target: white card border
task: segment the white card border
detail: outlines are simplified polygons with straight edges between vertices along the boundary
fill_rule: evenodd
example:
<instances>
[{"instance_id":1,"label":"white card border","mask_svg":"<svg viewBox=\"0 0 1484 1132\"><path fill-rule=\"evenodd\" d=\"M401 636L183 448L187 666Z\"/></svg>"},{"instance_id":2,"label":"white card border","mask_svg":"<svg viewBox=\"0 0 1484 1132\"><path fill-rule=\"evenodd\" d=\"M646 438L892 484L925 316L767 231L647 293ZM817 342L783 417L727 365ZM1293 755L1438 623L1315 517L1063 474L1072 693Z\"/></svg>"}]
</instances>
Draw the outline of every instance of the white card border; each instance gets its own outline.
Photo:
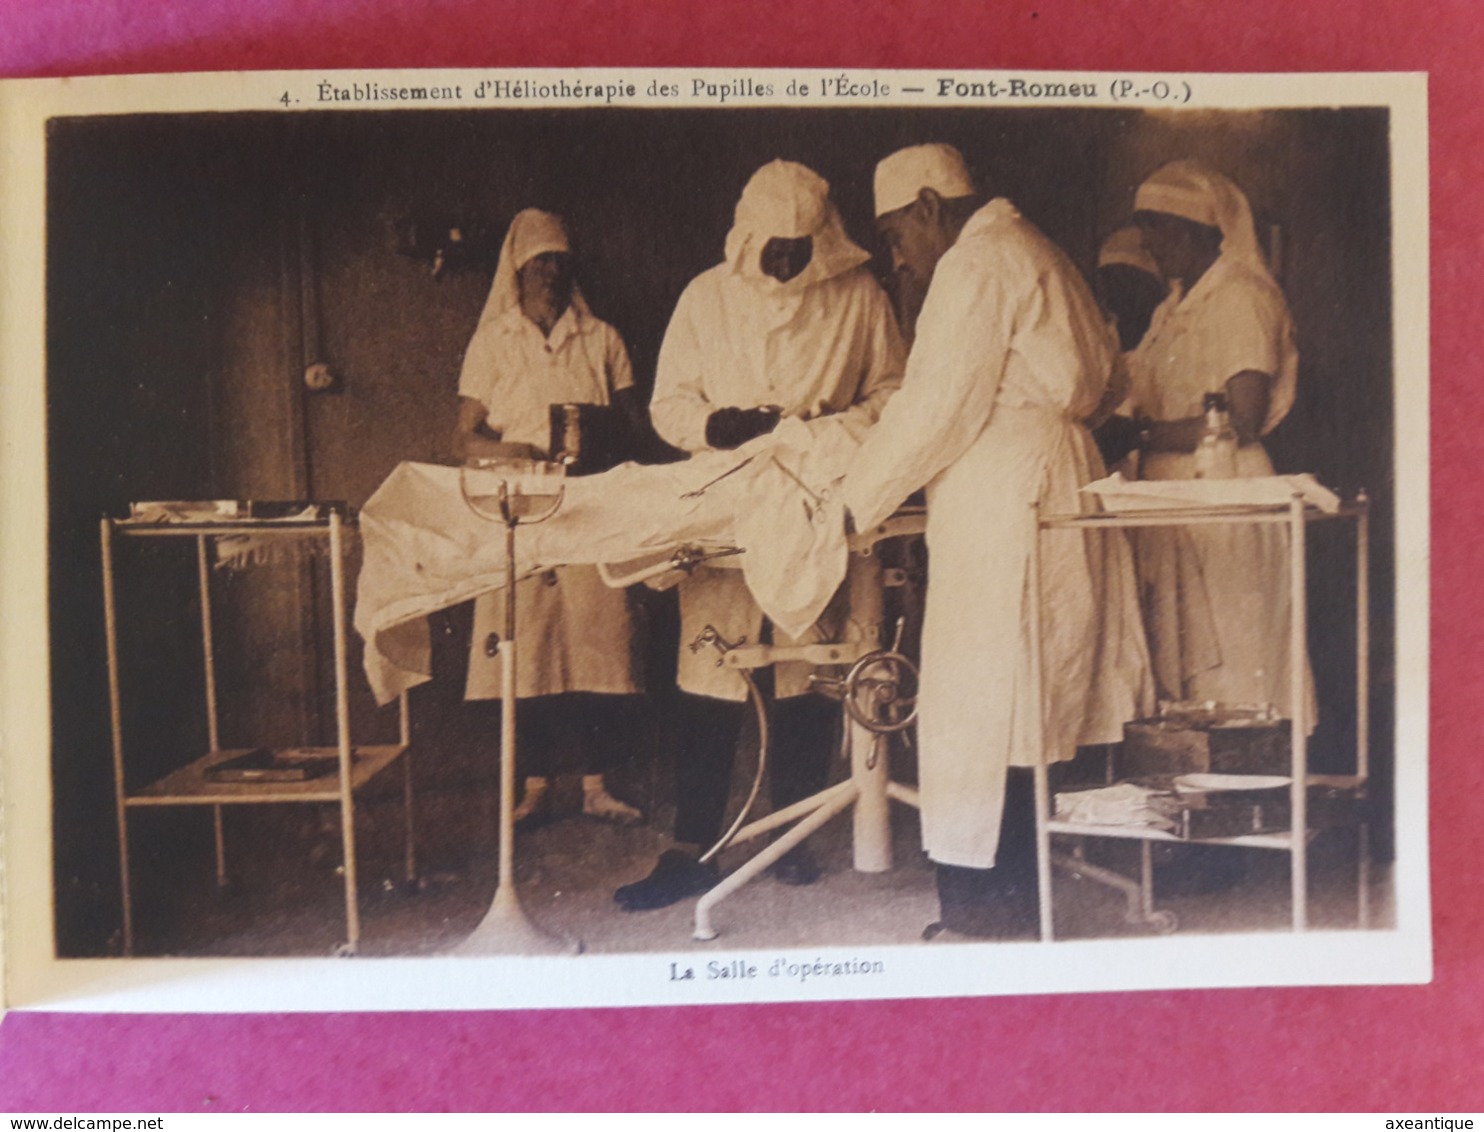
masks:
<instances>
[{"instance_id":1,"label":"white card border","mask_svg":"<svg viewBox=\"0 0 1484 1132\"><path fill-rule=\"evenodd\" d=\"M1426 76L1417 74L1152 75L1066 72L856 71L851 76L904 86L947 73L972 81L1098 82L1100 98L999 100L993 106L1146 106L1108 98L1106 83L1125 78L1138 90L1157 82L1189 85L1188 110L1386 105L1391 113L1396 524L1396 926L1394 930L913 947L789 950L788 961L881 959L886 975L855 979L670 982L668 964L748 957L771 964L773 953L710 951L553 959L57 960L52 949L49 763L44 345L45 120L51 116L282 109L273 100L283 90L300 99L292 112L491 107L488 101L340 106L313 101L318 82L412 81L465 87L490 78L646 84L652 79L723 82L742 77L771 82L779 93L748 106L799 105L782 94L790 78L816 80L830 70L601 68L584 70L274 72L7 81L0 85L0 456L0 736L6 1002L12 1006L66 1010L219 1011L380 1010L652 1005L1216 987L1414 983L1432 978L1426 817L1428 726L1428 204ZM930 96L902 96L869 104L853 98L811 98L810 107L955 105ZM638 97L625 106L715 105ZM519 103L529 108L577 105L540 99Z\"/></svg>"}]
</instances>

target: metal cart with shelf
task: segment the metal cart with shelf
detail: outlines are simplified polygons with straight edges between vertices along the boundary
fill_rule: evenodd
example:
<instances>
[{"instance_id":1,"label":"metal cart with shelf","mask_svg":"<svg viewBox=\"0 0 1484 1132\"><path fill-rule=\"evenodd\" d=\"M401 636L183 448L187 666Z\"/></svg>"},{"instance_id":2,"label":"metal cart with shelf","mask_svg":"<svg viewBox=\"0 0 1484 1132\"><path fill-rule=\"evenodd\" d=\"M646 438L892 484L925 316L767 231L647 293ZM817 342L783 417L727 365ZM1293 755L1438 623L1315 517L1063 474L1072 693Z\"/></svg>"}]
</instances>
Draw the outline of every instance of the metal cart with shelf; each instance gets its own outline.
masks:
<instances>
[{"instance_id":1,"label":"metal cart with shelf","mask_svg":"<svg viewBox=\"0 0 1484 1132\"><path fill-rule=\"evenodd\" d=\"M1294 494L1287 504L1233 504L1144 508L1086 513L1044 514L1033 504L1032 515L1036 529L1029 574L1032 609L1032 674L1037 702L1043 702L1042 606L1040 559L1040 536L1049 530L1100 530L1240 523L1285 525L1289 534L1288 578L1291 610L1289 637L1292 711L1289 780L1289 830L1190 841L1153 827L1080 824L1053 819L1048 763L1042 761L1034 767L1040 935L1046 942L1054 939L1052 865L1120 890L1129 900L1129 919L1164 933L1179 926L1172 912L1153 907L1151 845L1155 842L1233 846L1288 852L1291 858L1291 924L1295 933L1308 929L1308 846L1316 832L1309 815L1310 790L1324 790L1345 797L1355 805L1357 841L1357 920L1364 929L1369 917L1368 828L1364 809L1369 771L1369 503L1363 494L1331 511L1306 503L1301 494ZM1309 719L1304 686L1307 657L1307 527L1311 522L1347 520L1355 524L1356 556L1356 726L1354 774L1317 776L1308 770ZM1137 882L1078 857L1053 856L1050 845L1052 836L1132 839L1141 842L1140 876Z\"/></svg>"},{"instance_id":2,"label":"metal cart with shelf","mask_svg":"<svg viewBox=\"0 0 1484 1132\"><path fill-rule=\"evenodd\" d=\"M122 897L124 955L133 954L134 926L128 835L129 812L142 807L212 806L217 883L226 884L226 856L222 809L226 805L300 803L338 803L342 845L346 935L338 953L355 954L360 938L354 811L356 793L396 761L402 762L406 878L412 883L416 873L409 721L405 692L398 701L398 741L389 744L355 745L351 739L347 650L345 563L348 521L337 507L316 504L300 514L279 518L225 517L183 521L102 518L100 529L112 749ZM211 591L211 548L216 539L242 536L268 540L326 539L328 543L334 671L336 745L293 749L300 753L334 758L335 774L288 781L220 781L216 767L249 754L257 748L223 749L220 744ZM114 564L115 541L119 538L192 539L196 546L208 751L139 789L127 789Z\"/></svg>"}]
</instances>

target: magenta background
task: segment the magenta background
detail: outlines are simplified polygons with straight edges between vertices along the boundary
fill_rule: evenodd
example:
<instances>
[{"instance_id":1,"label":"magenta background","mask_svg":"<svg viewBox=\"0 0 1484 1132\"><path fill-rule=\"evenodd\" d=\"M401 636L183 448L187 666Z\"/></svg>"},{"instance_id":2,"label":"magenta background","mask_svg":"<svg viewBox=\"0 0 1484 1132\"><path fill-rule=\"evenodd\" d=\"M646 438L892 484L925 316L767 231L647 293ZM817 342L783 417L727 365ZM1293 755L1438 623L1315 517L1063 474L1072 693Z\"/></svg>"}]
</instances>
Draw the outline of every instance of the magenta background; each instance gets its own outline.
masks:
<instances>
[{"instance_id":1,"label":"magenta background","mask_svg":"<svg viewBox=\"0 0 1484 1132\"><path fill-rule=\"evenodd\" d=\"M1484 591L1478 583L1484 504L1477 457L1484 401L1476 336L1484 320L1484 230L1475 201L1484 198L1484 8L1475 0L1246 0L1232 5L1181 0L868 2L649 3L327 0L312 6L287 0L11 0L0 9L0 77L203 70L597 65L1032 68L1167 71L1427 70L1431 72L1434 543L1432 806L1436 980L1430 987L1219 991L850 1004L398 1015L146 1016L9 1015L0 1027L0 1111L456 1110L626 1108L1484 1111L1484 837L1484 771L1475 698L1484 682Z\"/></svg>"}]
</instances>

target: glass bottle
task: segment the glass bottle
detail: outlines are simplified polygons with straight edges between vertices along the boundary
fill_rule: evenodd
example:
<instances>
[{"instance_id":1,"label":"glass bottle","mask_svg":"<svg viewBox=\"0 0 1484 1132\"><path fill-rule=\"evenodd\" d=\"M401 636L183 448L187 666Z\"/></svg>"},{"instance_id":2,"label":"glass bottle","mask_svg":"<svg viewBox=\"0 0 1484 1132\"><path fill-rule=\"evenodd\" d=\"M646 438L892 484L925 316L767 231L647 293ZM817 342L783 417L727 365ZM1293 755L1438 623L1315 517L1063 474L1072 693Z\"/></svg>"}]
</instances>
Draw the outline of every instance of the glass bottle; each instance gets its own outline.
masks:
<instances>
[{"instance_id":1,"label":"glass bottle","mask_svg":"<svg viewBox=\"0 0 1484 1132\"><path fill-rule=\"evenodd\" d=\"M1203 397L1204 427L1196 446L1194 456L1195 478L1217 479L1237 478L1237 451L1239 444L1237 434L1230 421L1227 400L1223 393L1208 393Z\"/></svg>"}]
</instances>

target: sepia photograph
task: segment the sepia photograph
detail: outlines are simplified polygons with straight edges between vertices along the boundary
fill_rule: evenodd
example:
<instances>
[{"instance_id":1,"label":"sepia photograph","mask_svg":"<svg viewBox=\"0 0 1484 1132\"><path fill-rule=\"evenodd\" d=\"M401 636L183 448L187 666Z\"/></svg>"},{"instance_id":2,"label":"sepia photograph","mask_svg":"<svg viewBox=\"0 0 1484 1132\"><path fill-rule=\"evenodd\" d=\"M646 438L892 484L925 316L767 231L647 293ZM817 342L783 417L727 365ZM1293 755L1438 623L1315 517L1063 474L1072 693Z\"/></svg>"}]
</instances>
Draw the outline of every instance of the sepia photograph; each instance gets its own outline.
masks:
<instances>
[{"instance_id":1,"label":"sepia photograph","mask_svg":"<svg viewBox=\"0 0 1484 1132\"><path fill-rule=\"evenodd\" d=\"M37 1000L127 1009L385 1005L508 1006L750 1001L1427 980L1425 567L1396 549L1427 529L1425 84L1416 75L1269 77L639 71L247 75L33 87L35 179L24 288L38 318L4 340L6 361L37 356L35 497L6 486L7 521L44 575L29 743L4 752L20 818L7 833L12 970Z\"/></svg>"}]
</instances>

